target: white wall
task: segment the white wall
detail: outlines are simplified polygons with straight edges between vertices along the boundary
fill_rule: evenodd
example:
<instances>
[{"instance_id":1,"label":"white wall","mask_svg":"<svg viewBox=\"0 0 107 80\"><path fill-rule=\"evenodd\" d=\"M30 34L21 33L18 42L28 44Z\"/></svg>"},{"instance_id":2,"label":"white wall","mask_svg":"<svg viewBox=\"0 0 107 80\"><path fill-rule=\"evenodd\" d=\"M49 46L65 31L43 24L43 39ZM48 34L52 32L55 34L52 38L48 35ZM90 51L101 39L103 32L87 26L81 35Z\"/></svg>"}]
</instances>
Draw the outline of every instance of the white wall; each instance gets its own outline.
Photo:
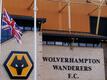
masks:
<instances>
[{"instance_id":1,"label":"white wall","mask_svg":"<svg viewBox=\"0 0 107 80\"><path fill-rule=\"evenodd\" d=\"M40 67L42 64L42 57L44 50L43 52L42 39L42 34L43 33L39 32L37 34L37 77L38 75L37 80L40 80L40 76L39 78L40 74L38 73L41 73L41 67Z\"/></svg>"},{"instance_id":2,"label":"white wall","mask_svg":"<svg viewBox=\"0 0 107 80\"><path fill-rule=\"evenodd\" d=\"M105 80L105 74L104 65L104 61L103 48L95 48L79 47L75 47L71 49L70 47L58 46L54 46L44 45L43 48L43 55L40 57L59 57L74 58L79 58L94 59L99 59L100 61L100 63L94 63L96 64L90 63L72 63L52 62L46 61L48 62L43 61L43 58L42 61L42 65L38 67L41 67L40 71L38 72L40 72L38 77L40 78L37 80ZM54 70L53 65L59 65L63 66L61 65L77 66L91 66L92 70L88 71L81 71L65 70ZM75 75L79 77L79 79L75 79L73 78L69 79L68 77L68 73L71 73L73 75L75 73L78 75Z\"/></svg>"},{"instance_id":3,"label":"white wall","mask_svg":"<svg viewBox=\"0 0 107 80\"><path fill-rule=\"evenodd\" d=\"M1 44L1 48L0 59L0 77L1 79L0 80L11 80L8 75L5 69L4 68L3 64L5 60L6 60L8 56L11 51L27 51L32 59L34 63L34 32L32 31L28 31L24 33L22 37L22 45L18 44L14 38L11 39ZM30 75L29 80L34 80L34 68Z\"/></svg>"}]
</instances>

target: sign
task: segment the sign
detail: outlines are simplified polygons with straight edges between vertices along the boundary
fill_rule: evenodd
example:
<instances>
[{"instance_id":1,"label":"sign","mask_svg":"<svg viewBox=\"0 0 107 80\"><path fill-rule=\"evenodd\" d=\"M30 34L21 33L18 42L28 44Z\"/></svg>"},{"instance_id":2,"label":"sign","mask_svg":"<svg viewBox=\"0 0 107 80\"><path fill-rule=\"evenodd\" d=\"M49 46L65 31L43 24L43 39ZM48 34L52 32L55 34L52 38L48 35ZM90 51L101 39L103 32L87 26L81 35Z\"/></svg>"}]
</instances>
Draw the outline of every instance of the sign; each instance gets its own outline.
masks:
<instances>
[{"instance_id":1,"label":"sign","mask_svg":"<svg viewBox=\"0 0 107 80\"><path fill-rule=\"evenodd\" d=\"M68 48L70 47L53 46L48 46L44 45L43 50L42 63L41 70L39 74L40 76L39 75L39 80L105 80L104 63L103 49L99 48L91 48L79 47L75 47L72 49Z\"/></svg>"},{"instance_id":2,"label":"sign","mask_svg":"<svg viewBox=\"0 0 107 80\"><path fill-rule=\"evenodd\" d=\"M29 76L33 68L33 62L30 57L28 53L29 52L22 52L16 51L12 51L4 63L4 66L9 75L11 79L27 79Z\"/></svg>"}]
</instances>

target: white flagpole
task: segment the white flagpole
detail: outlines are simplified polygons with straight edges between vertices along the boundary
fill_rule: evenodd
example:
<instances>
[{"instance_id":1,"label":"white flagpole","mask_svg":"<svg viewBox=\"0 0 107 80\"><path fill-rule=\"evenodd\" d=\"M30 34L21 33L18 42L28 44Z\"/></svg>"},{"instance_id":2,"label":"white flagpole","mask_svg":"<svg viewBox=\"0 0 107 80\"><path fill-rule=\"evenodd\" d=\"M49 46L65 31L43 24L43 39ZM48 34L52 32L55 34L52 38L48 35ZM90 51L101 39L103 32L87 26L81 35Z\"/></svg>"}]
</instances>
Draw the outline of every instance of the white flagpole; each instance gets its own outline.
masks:
<instances>
[{"instance_id":1,"label":"white flagpole","mask_svg":"<svg viewBox=\"0 0 107 80\"><path fill-rule=\"evenodd\" d=\"M66 0L68 9L68 30L70 34L71 32L71 0Z\"/></svg>"},{"instance_id":2,"label":"white flagpole","mask_svg":"<svg viewBox=\"0 0 107 80\"><path fill-rule=\"evenodd\" d=\"M2 15L2 0L0 0L0 39L1 39L1 15ZM0 40L1 41L1 40ZM0 49L1 49L1 48ZM0 50L1 51L1 50Z\"/></svg>"},{"instance_id":3,"label":"white flagpole","mask_svg":"<svg viewBox=\"0 0 107 80\"><path fill-rule=\"evenodd\" d=\"M99 26L101 13L101 9L104 2L104 0L102 0L99 6L98 13L97 23L96 28L96 34L98 34Z\"/></svg>"},{"instance_id":4,"label":"white flagpole","mask_svg":"<svg viewBox=\"0 0 107 80\"><path fill-rule=\"evenodd\" d=\"M2 0L0 0L0 57L1 55L1 21L2 9ZM0 76L1 78L0 79L2 79L2 72L1 74L2 71L0 69ZM0 66L2 65L1 63Z\"/></svg>"},{"instance_id":5,"label":"white flagpole","mask_svg":"<svg viewBox=\"0 0 107 80\"><path fill-rule=\"evenodd\" d=\"M1 22L2 10L2 0L0 0L0 51L1 51ZM1 56L1 52L0 52L0 56Z\"/></svg>"},{"instance_id":6,"label":"white flagpole","mask_svg":"<svg viewBox=\"0 0 107 80\"><path fill-rule=\"evenodd\" d=\"M34 48L35 55L34 66L34 71L35 75L34 76L34 80L37 80L37 37L36 30L37 32L36 21L36 15L37 9L36 5L37 7L36 2L38 0L34 0L34 35L35 39L34 37L35 41L34 39L35 46L35 50Z\"/></svg>"},{"instance_id":7,"label":"white flagpole","mask_svg":"<svg viewBox=\"0 0 107 80\"><path fill-rule=\"evenodd\" d=\"M71 2L69 0L68 5L68 23L69 31L71 34L71 5L70 7Z\"/></svg>"}]
</instances>

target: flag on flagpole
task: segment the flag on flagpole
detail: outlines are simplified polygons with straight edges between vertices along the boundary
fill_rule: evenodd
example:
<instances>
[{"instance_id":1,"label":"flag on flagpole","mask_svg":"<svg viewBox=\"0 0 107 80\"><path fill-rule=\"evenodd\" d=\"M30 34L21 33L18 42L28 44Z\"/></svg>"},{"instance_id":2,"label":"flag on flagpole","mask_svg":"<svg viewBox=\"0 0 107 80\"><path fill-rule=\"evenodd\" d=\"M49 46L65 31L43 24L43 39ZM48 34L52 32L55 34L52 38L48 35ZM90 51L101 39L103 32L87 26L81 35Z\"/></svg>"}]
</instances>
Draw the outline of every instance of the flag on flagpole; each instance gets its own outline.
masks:
<instances>
[{"instance_id":1,"label":"flag on flagpole","mask_svg":"<svg viewBox=\"0 0 107 80\"><path fill-rule=\"evenodd\" d=\"M16 23L13 19L13 18L10 17L5 8L3 9L2 22L2 29L5 30L9 30L10 34L14 37L19 44L22 44L21 37L22 33L18 28L17 26L16 28Z\"/></svg>"}]
</instances>

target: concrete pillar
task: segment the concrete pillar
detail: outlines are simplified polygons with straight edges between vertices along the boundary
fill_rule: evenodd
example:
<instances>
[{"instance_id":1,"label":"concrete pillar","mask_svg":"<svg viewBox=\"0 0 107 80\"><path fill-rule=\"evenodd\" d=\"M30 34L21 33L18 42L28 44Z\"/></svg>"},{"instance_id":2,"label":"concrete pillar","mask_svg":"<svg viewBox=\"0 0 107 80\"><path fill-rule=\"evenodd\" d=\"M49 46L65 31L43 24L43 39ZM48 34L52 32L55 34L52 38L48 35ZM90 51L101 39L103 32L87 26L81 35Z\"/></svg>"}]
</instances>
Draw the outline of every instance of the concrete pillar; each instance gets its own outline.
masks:
<instances>
[{"instance_id":1,"label":"concrete pillar","mask_svg":"<svg viewBox=\"0 0 107 80\"><path fill-rule=\"evenodd\" d=\"M103 43L102 48L103 46L104 52L104 56L105 68L105 74L107 74L107 43ZM107 80L107 75L105 75L106 80Z\"/></svg>"},{"instance_id":2,"label":"concrete pillar","mask_svg":"<svg viewBox=\"0 0 107 80\"><path fill-rule=\"evenodd\" d=\"M42 57L43 53L42 46L42 32L37 32L37 80L40 80L41 67L39 66L42 66Z\"/></svg>"}]
</instances>

